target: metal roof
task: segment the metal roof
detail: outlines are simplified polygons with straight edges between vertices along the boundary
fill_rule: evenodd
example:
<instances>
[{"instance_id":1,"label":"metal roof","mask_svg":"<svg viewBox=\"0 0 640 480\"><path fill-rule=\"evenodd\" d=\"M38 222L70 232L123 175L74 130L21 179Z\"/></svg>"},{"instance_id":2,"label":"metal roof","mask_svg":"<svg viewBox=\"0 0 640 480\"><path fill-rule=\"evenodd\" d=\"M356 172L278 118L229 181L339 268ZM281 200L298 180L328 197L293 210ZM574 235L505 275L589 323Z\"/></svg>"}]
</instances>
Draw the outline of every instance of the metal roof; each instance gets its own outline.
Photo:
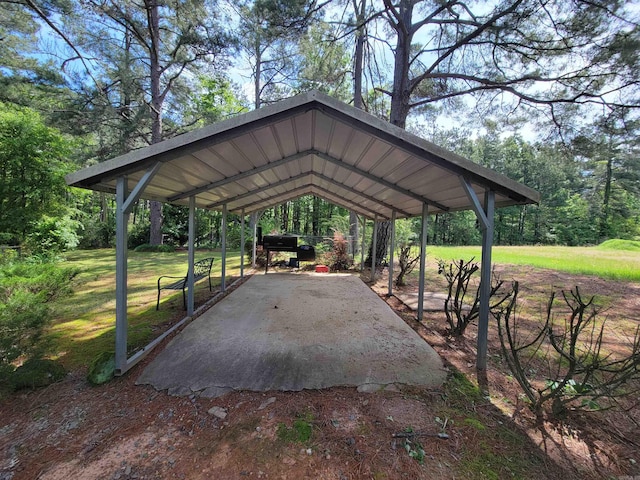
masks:
<instances>
[{"instance_id":1,"label":"metal roof","mask_svg":"<svg viewBox=\"0 0 640 480\"><path fill-rule=\"evenodd\" d=\"M130 188L139 183L145 186L141 198L188 206L189 197L194 196L197 208L221 209L225 203L229 211L251 213L309 194L314 195L368 217L390 218L394 209L399 217L421 216L423 202L427 202L431 213L472 209L472 200L464 187L465 180L482 200L485 190L495 190L496 207L539 202L539 193L527 187L362 111L316 91L311 91L254 111L178 136L70 174L66 178L68 185L115 193L117 178L126 175Z\"/></svg>"}]
</instances>

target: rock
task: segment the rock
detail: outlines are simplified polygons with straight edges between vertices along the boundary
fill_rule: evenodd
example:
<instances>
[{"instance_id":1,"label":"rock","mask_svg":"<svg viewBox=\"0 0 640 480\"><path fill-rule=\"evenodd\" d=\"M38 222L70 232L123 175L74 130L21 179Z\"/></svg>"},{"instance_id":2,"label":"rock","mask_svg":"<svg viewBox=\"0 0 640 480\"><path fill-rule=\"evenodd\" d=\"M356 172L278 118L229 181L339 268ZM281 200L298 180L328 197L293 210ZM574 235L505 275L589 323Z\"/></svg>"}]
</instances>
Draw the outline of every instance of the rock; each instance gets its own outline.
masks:
<instances>
[{"instance_id":1,"label":"rock","mask_svg":"<svg viewBox=\"0 0 640 480\"><path fill-rule=\"evenodd\" d=\"M223 420L226 418L227 414L227 410L221 407L215 406L208 410L209 414Z\"/></svg>"},{"instance_id":2,"label":"rock","mask_svg":"<svg viewBox=\"0 0 640 480\"><path fill-rule=\"evenodd\" d=\"M266 408L268 406L276 401L276 397L271 397L269 398L263 402L261 404L258 408L258 410L262 410Z\"/></svg>"}]
</instances>

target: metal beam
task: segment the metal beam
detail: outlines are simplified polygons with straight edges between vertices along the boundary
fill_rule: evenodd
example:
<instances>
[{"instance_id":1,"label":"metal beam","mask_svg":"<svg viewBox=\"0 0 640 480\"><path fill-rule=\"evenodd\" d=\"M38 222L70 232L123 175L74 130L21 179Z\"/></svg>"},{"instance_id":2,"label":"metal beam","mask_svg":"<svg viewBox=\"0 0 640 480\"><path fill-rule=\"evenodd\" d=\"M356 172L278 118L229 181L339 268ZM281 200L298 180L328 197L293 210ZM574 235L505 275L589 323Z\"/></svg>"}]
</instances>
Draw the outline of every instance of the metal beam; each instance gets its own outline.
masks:
<instances>
[{"instance_id":1,"label":"metal beam","mask_svg":"<svg viewBox=\"0 0 640 480\"><path fill-rule=\"evenodd\" d=\"M194 273L195 251L195 237L196 233L195 224L195 196L190 196L189 201L188 236L188 256L187 293L187 316L193 316L195 300L194 289Z\"/></svg>"},{"instance_id":2,"label":"metal beam","mask_svg":"<svg viewBox=\"0 0 640 480\"><path fill-rule=\"evenodd\" d=\"M484 213L487 221L486 228L483 228L482 249L481 270L480 293L477 346L477 362L476 366L478 370L486 370L489 316L490 312L489 307L491 288L491 263L494 227L495 195L495 191L489 190L485 192L484 207Z\"/></svg>"},{"instance_id":3,"label":"metal beam","mask_svg":"<svg viewBox=\"0 0 640 480\"><path fill-rule=\"evenodd\" d=\"M418 321L421 321L423 317L424 307L425 273L426 265L426 254L427 232L428 210L428 204L423 203L421 222L421 231L420 262L419 284L418 299L418 306L417 317Z\"/></svg>"},{"instance_id":4,"label":"metal beam","mask_svg":"<svg viewBox=\"0 0 640 480\"><path fill-rule=\"evenodd\" d=\"M295 188L284 193L271 196L249 204L243 205L242 208L252 211L257 205L261 208L267 208L298 197L307 194L313 194L335 204L360 213L369 212L371 218L378 213L368 208L350 203L347 203L344 199L336 198L337 194L315 184L310 184ZM386 219L386 216L380 215Z\"/></svg>"},{"instance_id":5,"label":"metal beam","mask_svg":"<svg viewBox=\"0 0 640 480\"><path fill-rule=\"evenodd\" d=\"M268 203L274 201L273 205L280 203L280 199L283 198L285 199L281 201L286 201L292 198L296 198L295 193L303 191L300 195L304 195L304 194L309 192L311 187L310 185L303 185L305 186L298 187L284 193L280 194L273 195L248 204L243 205L242 208L248 210L252 210L252 206L253 207L264 204L266 202Z\"/></svg>"},{"instance_id":6,"label":"metal beam","mask_svg":"<svg viewBox=\"0 0 640 480\"><path fill-rule=\"evenodd\" d=\"M371 253L372 251L371 260L371 276L370 278L372 283L375 283L376 263L377 235L377 231L378 221L377 214L374 218L373 233L372 246Z\"/></svg>"},{"instance_id":7,"label":"metal beam","mask_svg":"<svg viewBox=\"0 0 640 480\"><path fill-rule=\"evenodd\" d=\"M391 236L389 250L390 248L389 255L388 280L388 296L392 296L393 292L393 275L394 271L393 266L394 259L395 239L395 233L396 213L395 209L392 213L391 224Z\"/></svg>"},{"instance_id":8,"label":"metal beam","mask_svg":"<svg viewBox=\"0 0 640 480\"><path fill-rule=\"evenodd\" d=\"M363 214L362 217L362 236L361 257L361 263L360 270L362 274L364 267L364 259L365 243L366 237L365 239L366 231L366 222L367 222L366 218Z\"/></svg>"},{"instance_id":9,"label":"metal beam","mask_svg":"<svg viewBox=\"0 0 640 480\"><path fill-rule=\"evenodd\" d=\"M226 288L226 246L227 224L227 207L225 203L222 211L221 234L222 232L221 245L221 292L225 292Z\"/></svg>"},{"instance_id":10,"label":"metal beam","mask_svg":"<svg viewBox=\"0 0 640 480\"><path fill-rule=\"evenodd\" d=\"M245 242L245 213L243 208L241 214L241 223L240 256L240 278L244 278L244 264Z\"/></svg>"},{"instance_id":11,"label":"metal beam","mask_svg":"<svg viewBox=\"0 0 640 480\"><path fill-rule=\"evenodd\" d=\"M162 162L156 162L152 167L148 169L138 182L134 188L124 201L123 207L123 211L128 214L132 212L131 211L136 201L138 201L145 189L162 166Z\"/></svg>"},{"instance_id":12,"label":"metal beam","mask_svg":"<svg viewBox=\"0 0 640 480\"><path fill-rule=\"evenodd\" d=\"M483 230L487 228L489 222L486 214L475 192L472 187L471 183L469 179L461 176L460 178L460 182L467 196L471 203L471 206L477 217L482 226Z\"/></svg>"},{"instance_id":13,"label":"metal beam","mask_svg":"<svg viewBox=\"0 0 640 480\"><path fill-rule=\"evenodd\" d=\"M127 246L128 228L128 220L129 216L126 212L124 207L128 192L128 184L126 176L117 177L116 188L116 287L116 328L115 351L115 366L116 374L124 374L127 369L127 342L128 330L127 307L127 260L128 250Z\"/></svg>"},{"instance_id":14,"label":"metal beam","mask_svg":"<svg viewBox=\"0 0 640 480\"><path fill-rule=\"evenodd\" d=\"M222 205L232 203L252 196L258 193L287 184L309 175L313 175L312 171L308 171L279 181L268 185L264 187L253 190L231 197L226 198L217 202L208 205L204 208L213 209L222 206Z\"/></svg>"},{"instance_id":15,"label":"metal beam","mask_svg":"<svg viewBox=\"0 0 640 480\"><path fill-rule=\"evenodd\" d=\"M225 178L191 190L190 191L181 193L168 198L167 201L172 202L186 198L192 195L196 195L225 185L263 172L271 169L294 161L309 155L309 151L300 152L249 170L245 171L239 173Z\"/></svg>"},{"instance_id":16,"label":"metal beam","mask_svg":"<svg viewBox=\"0 0 640 480\"><path fill-rule=\"evenodd\" d=\"M422 203L427 203L445 212L449 210L449 207L434 201L428 199L410 190L401 187L395 184L352 165L321 152L313 152L319 157L329 162L339 166L384 186L407 196Z\"/></svg>"},{"instance_id":17,"label":"metal beam","mask_svg":"<svg viewBox=\"0 0 640 480\"><path fill-rule=\"evenodd\" d=\"M336 186L347 190L354 193L359 196L363 198L373 202L386 208L392 211L396 210L406 217L411 217L411 214L403 210L397 208L389 204L374 197L354 189L350 189L343 184L331 178L319 173L313 172L313 175Z\"/></svg>"}]
</instances>

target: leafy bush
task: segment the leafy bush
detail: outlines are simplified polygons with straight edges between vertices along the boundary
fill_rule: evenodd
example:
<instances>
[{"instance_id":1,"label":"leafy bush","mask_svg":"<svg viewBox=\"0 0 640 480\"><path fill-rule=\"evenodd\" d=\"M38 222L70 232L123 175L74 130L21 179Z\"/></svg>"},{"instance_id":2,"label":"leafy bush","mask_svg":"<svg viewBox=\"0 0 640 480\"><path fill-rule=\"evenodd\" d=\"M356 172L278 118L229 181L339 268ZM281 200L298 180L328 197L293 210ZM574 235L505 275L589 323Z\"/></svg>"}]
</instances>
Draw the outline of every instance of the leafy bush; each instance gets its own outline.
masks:
<instances>
[{"instance_id":1,"label":"leafy bush","mask_svg":"<svg viewBox=\"0 0 640 480\"><path fill-rule=\"evenodd\" d=\"M76 269L62 267L50 262L38 262L31 259L0 265L0 383L7 383L17 361L39 358L46 352L46 344L42 339L51 317L50 302L57 298L71 293L71 282L77 273Z\"/></svg>"},{"instance_id":2,"label":"leafy bush","mask_svg":"<svg viewBox=\"0 0 640 480\"><path fill-rule=\"evenodd\" d=\"M13 372L11 380L12 385L15 390L24 389L34 389L40 387L46 386L62 379L66 374L64 367L59 363L53 360L46 359L32 358L27 361Z\"/></svg>"},{"instance_id":3,"label":"leafy bush","mask_svg":"<svg viewBox=\"0 0 640 480\"><path fill-rule=\"evenodd\" d=\"M87 379L92 385L99 385L107 382L115 375L115 354L111 351L105 351L96 356L89 367Z\"/></svg>"},{"instance_id":4,"label":"leafy bush","mask_svg":"<svg viewBox=\"0 0 640 480\"><path fill-rule=\"evenodd\" d=\"M67 216L55 218L54 217L44 216L31 228L31 232L27 235L25 243L31 253L38 254L43 254L47 255L59 253L78 246L79 240L76 232L78 229L78 222Z\"/></svg>"},{"instance_id":5,"label":"leafy bush","mask_svg":"<svg viewBox=\"0 0 640 480\"><path fill-rule=\"evenodd\" d=\"M148 244L150 237L150 223L147 221L142 221L130 227L127 240L129 249L135 249L142 245Z\"/></svg>"},{"instance_id":6,"label":"leafy bush","mask_svg":"<svg viewBox=\"0 0 640 480\"><path fill-rule=\"evenodd\" d=\"M175 247L173 245L169 245L165 244L159 245L142 244L135 247L134 252L154 252L167 253L171 253L175 251Z\"/></svg>"}]
</instances>

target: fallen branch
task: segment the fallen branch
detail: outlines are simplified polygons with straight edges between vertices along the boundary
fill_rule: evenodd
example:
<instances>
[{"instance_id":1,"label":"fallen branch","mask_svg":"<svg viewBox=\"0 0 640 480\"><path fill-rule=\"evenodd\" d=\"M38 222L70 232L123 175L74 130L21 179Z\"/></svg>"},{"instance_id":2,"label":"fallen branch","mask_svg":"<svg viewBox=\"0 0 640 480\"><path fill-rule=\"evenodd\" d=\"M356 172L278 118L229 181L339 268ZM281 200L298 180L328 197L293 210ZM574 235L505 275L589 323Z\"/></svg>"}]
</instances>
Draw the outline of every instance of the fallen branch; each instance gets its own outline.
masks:
<instances>
[{"instance_id":1,"label":"fallen branch","mask_svg":"<svg viewBox=\"0 0 640 480\"><path fill-rule=\"evenodd\" d=\"M436 437L442 439L449 439L449 434L442 432L438 433L420 432L401 432L399 433L393 433L392 436L394 438L402 438L425 437Z\"/></svg>"}]
</instances>

